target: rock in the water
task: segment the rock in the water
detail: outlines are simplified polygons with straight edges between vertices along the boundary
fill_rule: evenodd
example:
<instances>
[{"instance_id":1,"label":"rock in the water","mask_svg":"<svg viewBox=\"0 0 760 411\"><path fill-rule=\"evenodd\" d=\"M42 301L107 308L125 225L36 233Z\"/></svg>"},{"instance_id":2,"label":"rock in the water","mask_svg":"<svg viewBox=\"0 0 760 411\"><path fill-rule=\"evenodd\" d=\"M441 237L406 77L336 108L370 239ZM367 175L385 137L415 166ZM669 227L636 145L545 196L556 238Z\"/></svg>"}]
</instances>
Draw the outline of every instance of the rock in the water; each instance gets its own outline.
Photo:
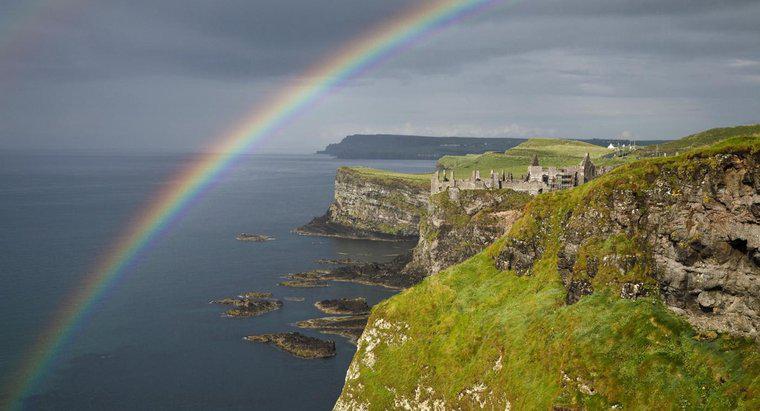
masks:
<instances>
[{"instance_id":1,"label":"rock in the water","mask_svg":"<svg viewBox=\"0 0 760 411\"><path fill-rule=\"evenodd\" d=\"M303 297L285 297L284 299L287 301L297 302L301 302L305 301L305 298Z\"/></svg>"},{"instance_id":2,"label":"rock in the water","mask_svg":"<svg viewBox=\"0 0 760 411\"><path fill-rule=\"evenodd\" d=\"M357 315L355 316L328 317L305 320L298 322L296 325L301 328L316 329L323 333L336 334L348 338L351 343L355 344L362 333L367 324L368 315Z\"/></svg>"},{"instance_id":3,"label":"rock in the water","mask_svg":"<svg viewBox=\"0 0 760 411\"><path fill-rule=\"evenodd\" d=\"M370 307L367 303L366 299L362 297L351 299L345 298L317 301L314 306L321 311L328 314L349 315L353 315L368 314L370 310Z\"/></svg>"},{"instance_id":4,"label":"rock in the water","mask_svg":"<svg viewBox=\"0 0 760 411\"><path fill-rule=\"evenodd\" d=\"M306 336L297 332L290 333L282 333L255 335L244 337L245 341L273 344L280 349L293 355L298 357L307 359L326 358L336 356L335 341L328 341Z\"/></svg>"},{"instance_id":5,"label":"rock in the water","mask_svg":"<svg viewBox=\"0 0 760 411\"><path fill-rule=\"evenodd\" d=\"M213 303L227 305L231 305L235 307L226 311L224 315L228 317L253 317L282 308L283 304L280 300L272 299L238 299L226 298L219 300L213 301Z\"/></svg>"},{"instance_id":6,"label":"rock in the water","mask_svg":"<svg viewBox=\"0 0 760 411\"><path fill-rule=\"evenodd\" d=\"M284 281L279 283L278 285L281 286L295 288L313 288L326 287L329 285L326 283L321 281L309 280L292 280L288 281Z\"/></svg>"},{"instance_id":7,"label":"rock in the water","mask_svg":"<svg viewBox=\"0 0 760 411\"><path fill-rule=\"evenodd\" d=\"M236 239L240 241L255 242L262 242L274 240L274 238L266 235L256 234L245 233L241 233L236 236Z\"/></svg>"},{"instance_id":8,"label":"rock in the water","mask_svg":"<svg viewBox=\"0 0 760 411\"><path fill-rule=\"evenodd\" d=\"M273 296L271 292L246 292L242 294L238 297L245 299L253 299L272 298L272 295Z\"/></svg>"}]
</instances>

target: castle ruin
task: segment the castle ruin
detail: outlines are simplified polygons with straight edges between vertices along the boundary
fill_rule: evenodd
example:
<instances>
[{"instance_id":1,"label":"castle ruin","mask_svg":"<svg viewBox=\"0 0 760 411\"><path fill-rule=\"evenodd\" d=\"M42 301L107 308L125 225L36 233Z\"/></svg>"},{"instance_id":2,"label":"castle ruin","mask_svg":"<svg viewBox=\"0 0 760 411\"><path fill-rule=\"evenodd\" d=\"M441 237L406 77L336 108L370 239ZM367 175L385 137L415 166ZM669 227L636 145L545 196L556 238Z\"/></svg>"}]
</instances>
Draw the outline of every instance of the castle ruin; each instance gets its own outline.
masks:
<instances>
[{"instance_id":1,"label":"castle ruin","mask_svg":"<svg viewBox=\"0 0 760 411\"><path fill-rule=\"evenodd\" d=\"M456 179L453 170L436 171L431 181L431 195L450 189L463 190L510 189L535 195L545 192L571 188L585 183L608 171L607 167L598 169L592 162L587 152L581 163L577 166L563 168L553 167L542 167L539 163L538 155L534 155L533 160L527 170L527 174L516 178L510 173L495 173L492 169L488 178L482 178L479 170L474 170L469 179Z\"/></svg>"}]
</instances>

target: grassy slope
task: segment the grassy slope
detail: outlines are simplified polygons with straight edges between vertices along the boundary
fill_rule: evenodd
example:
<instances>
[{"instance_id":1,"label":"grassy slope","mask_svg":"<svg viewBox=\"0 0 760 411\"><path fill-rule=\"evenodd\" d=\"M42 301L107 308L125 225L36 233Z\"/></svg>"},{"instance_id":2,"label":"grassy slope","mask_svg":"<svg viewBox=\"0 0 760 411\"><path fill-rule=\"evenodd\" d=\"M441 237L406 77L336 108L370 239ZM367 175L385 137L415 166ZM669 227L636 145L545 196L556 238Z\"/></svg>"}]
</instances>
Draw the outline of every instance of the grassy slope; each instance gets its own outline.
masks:
<instances>
[{"instance_id":1,"label":"grassy slope","mask_svg":"<svg viewBox=\"0 0 760 411\"><path fill-rule=\"evenodd\" d=\"M746 138L752 136L760 136L760 124L751 125L711 129L660 145L643 147L634 154L642 157L651 156L657 152L672 155L679 153L683 153L689 150L709 145L719 141L734 137L743 136Z\"/></svg>"},{"instance_id":2,"label":"grassy slope","mask_svg":"<svg viewBox=\"0 0 760 411\"><path fill-rule=\"evenodd\" d=\"M666 308L657 298L621 299L604 288L572 305L563 304L565 292L556 269L561 217L573 208L594 205L593 197L606 194L611 187L641 188L641 179L663 167L709 167L709 156L725 151L760 150L760 138L730 140L688 156L654 159L631 164L577 189L542 195L526 207L526 216L514 225L510 235L464 263L453 267L374 307L369 324L380 318L390 322L408 324L406 344L393 346L381 344L373 350L376 360L372 369L359 365L360 375L343 389L380 410L391 406L395 395L413 398L418 385L435 389L431 396L424 388L419 392L444 401L453 408L460 405L459 393L482 382L489 388L491 405L503 408L507 398L514 409L547 409L558 406L598 409L620 404L625 409L760 409L760 350L755 342L725 337L704 338ZM534 264L532 275L520 277L494 268L493 258L510 236L541 235L547 251ZM596 390L593 396L583 392L583 384ZM539 228L536 224L539 218L546 223ZM357 356L362 357L365 347L361 346Z\"/></svg>"},{"instance_id":3,"label":"grassy slope","mask_svg":"<svg viewBox=\"0 0 760 411\"><path fill-rule=\"evenodd\" d=\"M438 161L438 168L454 169L458 177L468 177L474 169L480 170L481 174L487 175L491 170L499 171L504 170L517 176L525 174L534 156L538 154L540 163L545 166L556 166L561 167L578 165L587 151L594 160L613 151L612 150L587 143L572 140L552 139L531 139L503 153L487 153L480 155L452 156L445 156Z\"/></svg>"}]
</instances>

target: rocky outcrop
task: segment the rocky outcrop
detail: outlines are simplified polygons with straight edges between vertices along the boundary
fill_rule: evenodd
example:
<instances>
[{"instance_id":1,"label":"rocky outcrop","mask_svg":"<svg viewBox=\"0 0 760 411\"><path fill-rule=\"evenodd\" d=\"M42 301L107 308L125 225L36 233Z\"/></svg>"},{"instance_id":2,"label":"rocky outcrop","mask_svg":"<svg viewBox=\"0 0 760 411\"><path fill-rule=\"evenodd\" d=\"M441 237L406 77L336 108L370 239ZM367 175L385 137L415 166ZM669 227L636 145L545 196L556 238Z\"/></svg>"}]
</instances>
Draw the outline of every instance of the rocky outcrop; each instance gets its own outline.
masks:
<instances>
[{"instance_id":1,"label":"rocky outcrop","mask_svg":"<svg viewBox=\"0 0 760 411\"><path fill-rule=\"evenodd\" d=\"M306 225L295 230L297 234L392 241L413 239L417 238L420 215L427 206L429 190L429 179L425 177L358 168L340 167L336 174L334 200L325 215L316 218Z\"/></svg>"},{"instance_id":2,"label":"rocky outcrop","mask_svg":"<svg viewBox=\"0 0 760 411\"><path fill-rule=\"evenodd\" d=\"M413 251L413 258L403 271L404 275L416 278L422 278L436 273L452 265L463 261L481 251L488 245L508 232L513 222L521 216L523 207L531 198L530 194L516 192L511 190L466 190L450 189L444 192L431 196L430 204L420 223L420 237Z\"/></svg>"},{"instance_id":3,"label":"rocky outcrop","mask_svg":"<svg viewBox=\"0 0 760 411\"><path fill-rule=\"evenodd\" d=\"M281 300L272 299L268 297L263 298L253 297L255 298L246 297L242 298L227 298L211 301L215 304L234 306L223 314L227 317L255 317L282 308L283 304ZM254 293L257 295L261 293Z\"/></svg>"},{"instance_id":4,"label":"rocky outcrop","mask_svg":"<svg viewBox=\"0 0 760 411\"><path fill-rule=\"evenodd\" d=\"M362 297L352 298L354 299L344 298L318 301L314 304L316 308L323 312L328 314L347 315L364 315L369 313L370 307L367 303L366 299Z\"/></svg>"},{"instance_id":5,"label":"rocky outcrop","mask_svg":"<svg viewBox=\"0 0 760 411\"><path fill-rule=\"evenodd\" d=\"M311 337L295 332L290 333L283 333L255 335L244 337L246 341L268 344L272 344L282 350L300 358L309 359L326 358L336 356L335 341L326 341Z\"/></svg>"},{"instance_id":6,"label":"rocky outcrop","mask_svg":"<svg viewBox=\"0 0 760 411\"><path fill-rule=\"evenodd\" d=\"M650 293L659 294L670 307L682 314L697 328L753 337L760 336L760 187L760 147L749 144L746 149L726 152L708 150L704 152L668 160L653 161L617 172L589 190L544 197L531 205L527 223L510 239L497 259L500 268L513 270L520 274L530 274L534 263L547 253L557 252L557 267L567 291L566 303L573 303L598 289L610 287L623 298L635 298Z\"/></svg>"},{"instance_id":7,"label":"rocky outcrop","mask_svg":"<svg viewBox=\"0 0 760 411\"><path fill-rule=\"evenodd\" d=\"M323 333L340 335L347 338L350 342L355 344L362 333L367 324L368 315L358 315L334 317L326 317L299 321L296 325L301 328L312 329L316 329Z\"/></svg>"}]
</instances>

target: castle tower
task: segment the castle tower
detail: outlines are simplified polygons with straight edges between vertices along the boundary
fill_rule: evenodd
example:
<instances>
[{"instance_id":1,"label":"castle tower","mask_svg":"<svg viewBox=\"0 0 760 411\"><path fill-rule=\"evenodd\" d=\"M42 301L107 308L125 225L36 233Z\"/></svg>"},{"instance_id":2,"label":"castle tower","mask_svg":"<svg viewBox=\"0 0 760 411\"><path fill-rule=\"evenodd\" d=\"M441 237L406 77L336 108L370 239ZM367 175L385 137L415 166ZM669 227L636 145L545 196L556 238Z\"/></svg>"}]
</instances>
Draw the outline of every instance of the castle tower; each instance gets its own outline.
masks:
<instances>
[{"instance_id":1,"label":"castle tower","mask_svg":"<svg viewBox=\"0 0 760 411\"><path fill-rule=\"evenodd\" d=\"M586 153L580 165L578 175L578 184L582 184L587 182L596 177L596 170L595 166L591 161L589 153Z\"/></svg>"}]
</instances>

